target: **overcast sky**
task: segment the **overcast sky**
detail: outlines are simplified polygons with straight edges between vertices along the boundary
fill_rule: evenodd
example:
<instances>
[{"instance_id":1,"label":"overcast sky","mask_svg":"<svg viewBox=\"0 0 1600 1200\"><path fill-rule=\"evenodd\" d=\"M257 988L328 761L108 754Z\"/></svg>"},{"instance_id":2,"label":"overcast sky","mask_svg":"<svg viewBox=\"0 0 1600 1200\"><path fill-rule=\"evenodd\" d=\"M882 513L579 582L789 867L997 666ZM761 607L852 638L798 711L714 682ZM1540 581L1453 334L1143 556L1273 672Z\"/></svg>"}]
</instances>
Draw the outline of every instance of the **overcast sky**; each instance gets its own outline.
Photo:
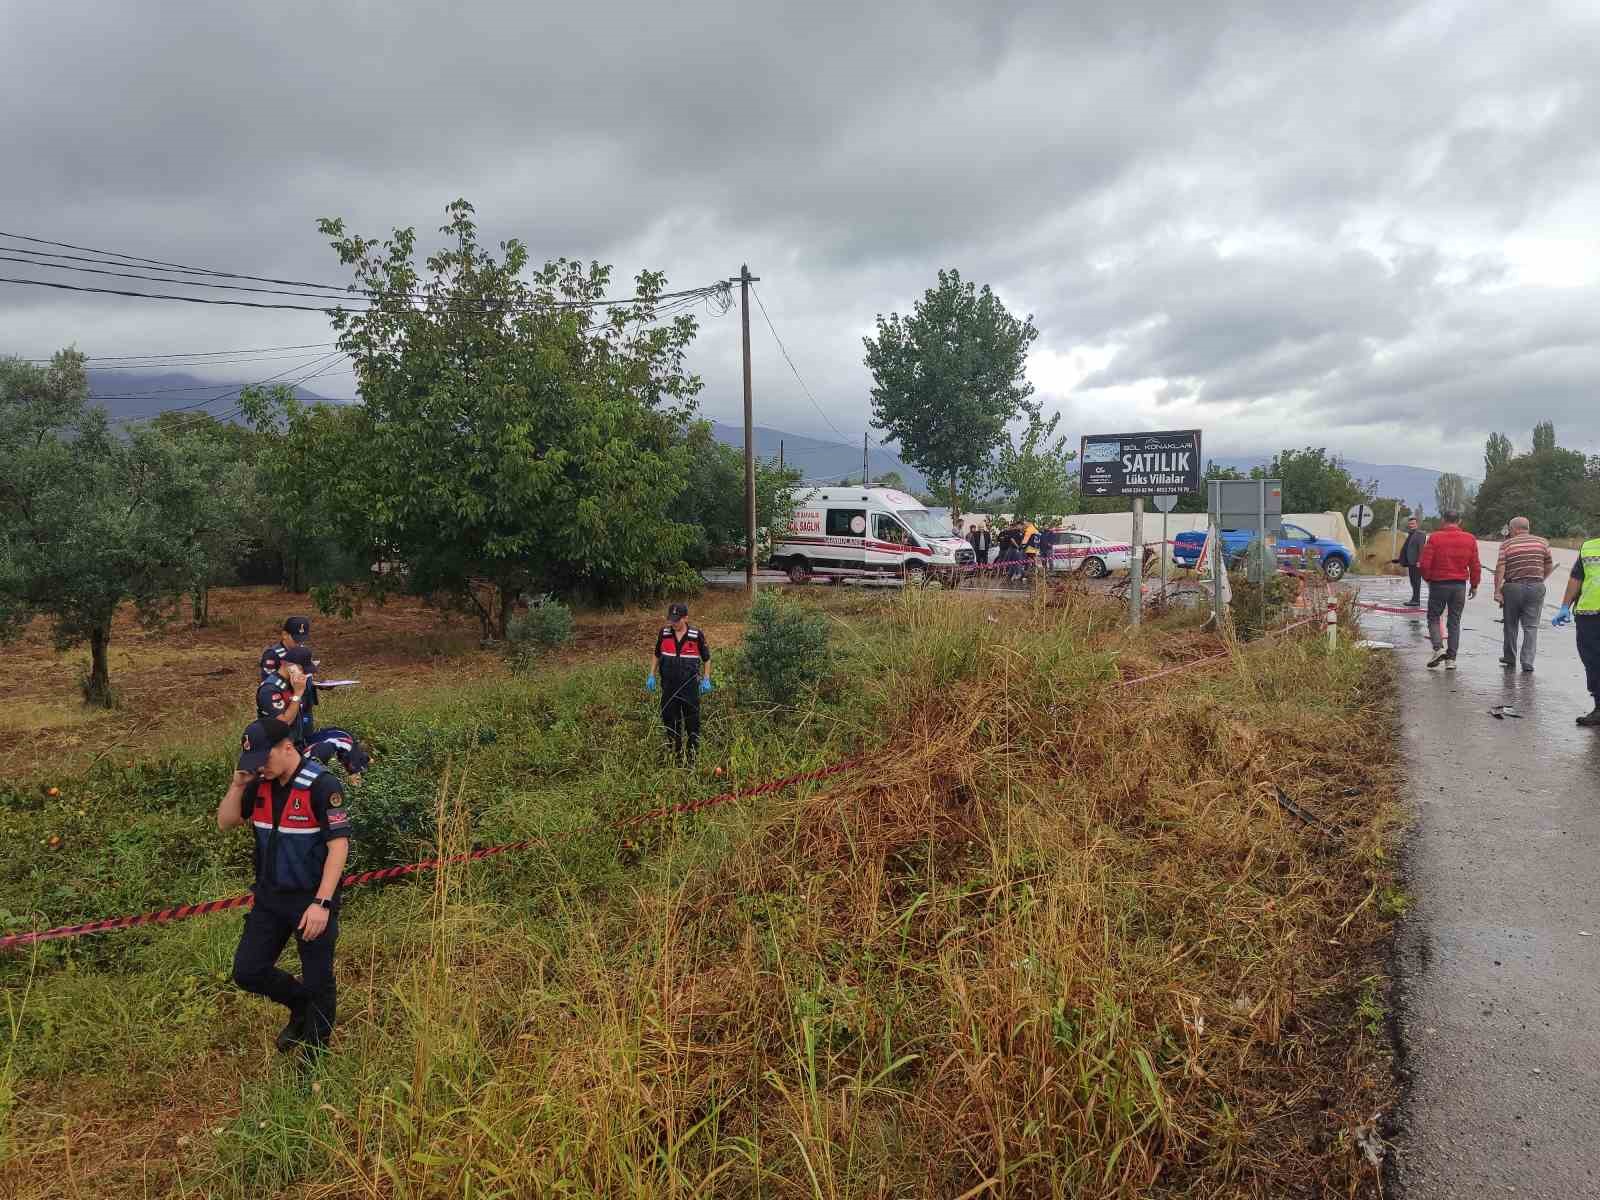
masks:
<instances>
[{"instance_id":1,"label":"overcast sky","mask_svg":"<svg viewBox=\"0 0 1600 1200\"><path fill-rule=\"evenodd\" d=\"M1325 444L1353 458L1480 472L1485 433L1502 428L1524 449L1535 420L1554 419L1562 443L1600 451L1600 4L1103 2L526 4L89 4L0 1L0 229L241 272L345 282L314 221L339 214L363 234L437 226L449 199L470 198L489 237L521 236L539 259L563 254L615 263L620 283L649 266L684 288L732 274L747 259L771 317L822 411L806 398L756 312L753 328L758 423L857 440L870 416L861 340L878 312L907 311L944 265L987 284L1040 327L1029 376L1070 433L1200 426L1211 454L1266 453L1284 445ZM0 283L0 352L40 357L67 343L98 356L258 347L331 341L322 316L84 296ZM738 419L738 315L707 316L695 356L706 416ZM348 373L308 384L349 396ZM6 262L0 274L41 274Z\"/></svg>"}]
</instances>

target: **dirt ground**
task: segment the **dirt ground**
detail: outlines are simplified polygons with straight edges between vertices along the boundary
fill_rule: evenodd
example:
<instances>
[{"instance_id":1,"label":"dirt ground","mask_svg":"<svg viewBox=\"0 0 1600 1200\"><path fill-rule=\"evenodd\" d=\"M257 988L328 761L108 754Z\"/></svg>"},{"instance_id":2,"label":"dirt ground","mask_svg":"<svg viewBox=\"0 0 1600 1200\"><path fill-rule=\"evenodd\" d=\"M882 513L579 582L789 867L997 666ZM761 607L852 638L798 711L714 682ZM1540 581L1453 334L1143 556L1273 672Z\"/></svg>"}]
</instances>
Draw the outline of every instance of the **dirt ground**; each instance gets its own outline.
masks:
<instances>
[{"instance_id":1,"label":"dirt ground","mask_svg":"<svg viewBox=\"0 0 1600 1200\"><path fill-rule=\"evenodd\" d=\"M118 613L109 650L110 674L118 705L111 711L83 704L78 680L88 672L87 646L57 652L46 621L35 621L19 640L0 648L0 672L7 684L0 698L0 772L13 779L51 771L78 771L101 756L125 753L129 759L183 744L232 736L251 719L260 651L275 640L286 615L307 614L314 624L311 642L326 678L357 678L364 694L402 687L457 685L473 677L504 676L506 669L496 651L480 647L477 622L457 614L442 612L408 596L369 606L349 621L318 614L308 596L266 587L216 589L212 594L210 623L203 629L180 617L159 630L142 629L131 606ZM642 674L664 612L655 608L578 615L574 643L553 656L559 663L603 658L636 646ZM744 601L737 593L710 592L690 606L714 650L736 643L742 629Z\"/></svg>"}]
</instances>

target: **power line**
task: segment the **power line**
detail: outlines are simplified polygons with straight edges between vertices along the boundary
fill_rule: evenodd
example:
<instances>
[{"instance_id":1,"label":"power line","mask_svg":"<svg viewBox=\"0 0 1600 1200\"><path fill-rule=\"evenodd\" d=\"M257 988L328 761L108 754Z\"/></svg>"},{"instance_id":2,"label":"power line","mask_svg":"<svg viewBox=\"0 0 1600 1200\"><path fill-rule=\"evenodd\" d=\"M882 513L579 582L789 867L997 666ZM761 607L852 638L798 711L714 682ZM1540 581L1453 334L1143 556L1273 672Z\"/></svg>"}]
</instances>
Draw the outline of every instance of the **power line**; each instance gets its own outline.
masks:
<instances>
[{"instance_id":1,"label":"power line","mask_svg":"<svg viewBox=\"0 0 1600 1200\"><path fill-rule=\"evenodd\" d=\"M819 414L837 436L844 440L844 444L853 446L853 439L848 439L838 428L817 401L801 376L794 362L771 320L757 291L752 284L751 290L756 299L763 317L779 349L805 394ZM878 448L881 457L886 458L897 470L902 464L879 443L867 434L868 439Z\"/></svg>"},{"instance_id":2,"label":"power line","mask_svg":"<svg viewBox=\"0 0 1600 1200\"><path fill-rule=\"evenodd\" d=\"M204 408L217 401L238 398L246 388L264 386L304 367L313 366L313 372L287 385L292 388L333 368L339 360L345 357L344 352L336 350L330 354L319 355L263 379L250 383L224 388L212 397L191 404L171 407L152 413L118 419L114 424L124 424L154 419L169 413L180 413ZM141 398L136 396L124 397L102 396L91 398L95 400ZM216 419L222 420L238 413L234 411Z\"/></svg>"},{"instance_id":3,"label":"power line","mask_svg":"<svg viewBox=\"0 0 1600 1200\"><path fill-rule=\"evenodd\" d=\"M379 297L429 301L436 299L431 294L414 292L381 294L352 285L339 285L214 270L0 231L0 237L79 250L128 262L30 250L15 246L0 246L11 254L0 254L0 259L40 268L120 277L169 285L217 289L333 301L352 298L370 301ZM719 295L726 297L729 285L721 280L714 284L662 294L653 298L605 298L593 300L539 300L508 305L514 308L605 308L654 303L671 310ZM2 276L3 281L75 290L168 299L192 299L176 294L134 293ZM312 288L314 293L209 282L208 279L231 279L273 284L289 288ZM304 305L270 305L237 301L236 305L310 311L328 311ZM101 264L97 267L80 267L57 262L40 262L40 258L68 259ZM208 280L190 281L166 277L172 273L207 276ZM143 273L105 269L109 267L137 267L143 264ZM492 309L502 306L491 303L483 306ZM210 300L221 305L228 301Z\"/></svg>"},{"instance_id":4,"label":"power line","mask_svg":"<svg viewBox=\"0 0 1600 1200\"><path fill-rule=\"evenodd\" d=\"M252 355L311 349L327 349L337 344L330 342L227 350L96 356L83 356L85 363L102 363L142 359L166 359L189 358L198 359L219 356ZM37 358L22 360L37 364L49 364L54 358Z\"/></svg>"}]
</instances>

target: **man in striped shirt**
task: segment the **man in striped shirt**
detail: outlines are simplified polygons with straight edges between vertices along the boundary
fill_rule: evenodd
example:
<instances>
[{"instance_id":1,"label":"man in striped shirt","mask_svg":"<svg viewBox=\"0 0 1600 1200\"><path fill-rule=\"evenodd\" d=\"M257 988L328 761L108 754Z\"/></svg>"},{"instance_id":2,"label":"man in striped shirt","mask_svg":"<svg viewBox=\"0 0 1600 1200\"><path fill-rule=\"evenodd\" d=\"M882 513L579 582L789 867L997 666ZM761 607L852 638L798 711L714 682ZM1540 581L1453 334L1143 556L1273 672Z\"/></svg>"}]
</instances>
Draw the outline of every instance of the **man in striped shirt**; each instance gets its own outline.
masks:
<instances>
[{"instance_id":1,"label":"man in striped shirt","mask_svg":"<svg viewBox=\"0 0 1600 1200\"><path fill-rule=\"evenodd\" d=\"M1555 567L1547 540L1531 535L1529 519L1519 516L1508 522L1509 537L1500 544L1494 575L1495 601L1503 606L1503 652L1500 663L1509 670L1518 663L1518 635L1521 631L1521 671L1533 673L1538 626L1544 603L1547 578Z\"/></svg>"}]
</instances>

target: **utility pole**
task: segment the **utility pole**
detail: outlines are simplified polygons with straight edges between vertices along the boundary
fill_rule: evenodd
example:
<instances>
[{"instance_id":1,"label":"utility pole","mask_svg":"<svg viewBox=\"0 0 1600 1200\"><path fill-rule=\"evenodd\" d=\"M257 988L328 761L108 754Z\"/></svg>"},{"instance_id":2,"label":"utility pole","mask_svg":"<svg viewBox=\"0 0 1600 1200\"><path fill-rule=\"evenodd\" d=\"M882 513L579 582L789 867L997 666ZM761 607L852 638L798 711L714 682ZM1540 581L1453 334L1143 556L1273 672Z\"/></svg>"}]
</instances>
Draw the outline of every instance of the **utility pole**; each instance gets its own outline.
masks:
<instances>
[{"instance_id":1,"label":"utility pole","mask_svg":"<svg viewBox=\"0 0 1600 1200\"><path fill-rule=\"evenodd\" d=\"M744 460L747 543L746 588L748 597L753 601L756 593L757 547L756 505L753 434L753 415L749 296L750 284L760 278L751 275L747 264L742 264L740 274L743 370Z\"/></svg>"},{"instance_id":2,"label":"utility pole","mask_svg":"<svg viewBox=\"0 0 1600 1200\"><path fill-rule=\"evenodd\" d=\"M864 430L863 437L863 488L867 487L869 483L868 452L868 435Z\"/></svg>"},{"instance_id":3,"label":"utility pole","mask_svg":"<svg viewBox=\"0 0 1600 1200\"><path fill-rule=\"evenodd\" d=\"M785 467L784 460L784 439L780 439L780 447L779 460L780 474L784 471Z\"/></svg>"}]
</instances>

